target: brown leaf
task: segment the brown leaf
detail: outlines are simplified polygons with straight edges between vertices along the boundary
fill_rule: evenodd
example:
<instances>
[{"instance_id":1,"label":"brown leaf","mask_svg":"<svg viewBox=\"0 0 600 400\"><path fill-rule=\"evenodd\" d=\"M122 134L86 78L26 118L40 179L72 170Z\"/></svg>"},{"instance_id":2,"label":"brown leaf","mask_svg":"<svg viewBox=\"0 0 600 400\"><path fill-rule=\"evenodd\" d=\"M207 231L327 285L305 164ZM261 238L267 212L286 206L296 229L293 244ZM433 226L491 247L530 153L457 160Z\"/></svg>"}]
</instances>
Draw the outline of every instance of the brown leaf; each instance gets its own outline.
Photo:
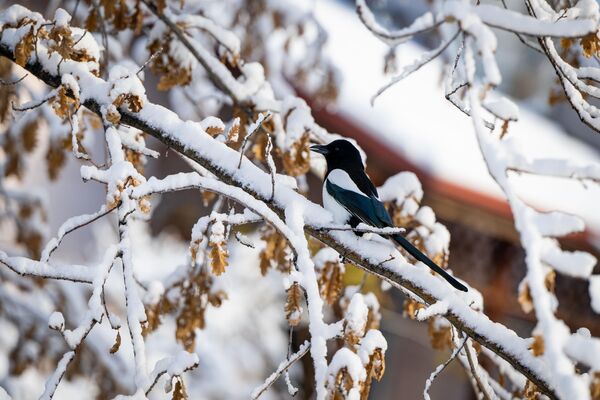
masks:
<instances>
[{"instance_id":1,"label":"brown leaf","mask_svg":"<svg viewBox=\"0 0 600 400\"><path fill-rule=\"evenodd\" d=\"M233 122L228 132L226 142L229 144L235 144L239 141L240 123L240 119L236 118Z\"/></svg>"},{"instance_id":2,"label":"brown leaf","mask_svg":"<svg viewBox=\"0 0 600 400\"><path fill-rule=\"evenodd\" d=\"M551 269L546 275L545 278L544 283L547 290L552 293L555 293L555 282L556 274L555 270Z\"/></svg>"},{"instance_id":3,"label":"brown leaf","mask_svg":"<svg viewBox=\"0 0 600 400\"><path fill-rule=\"evenodd\" d=\"M408 298L404 300L403 307L403 315L413 320L417 320L416 315L419 309L425 309L425 305L414 300L409 298Z\"/></svg>"},{"instance_id":4,"label":"brown leaf","mask_svg":"<svg viewBox=\"0 0 600 400\"><path fill-rule=\"evenodd\" d=\"M36 118L26 123L22 130L21 137L23 148L26 152L31 152L35 147L37 143L37 134L39 126L39 122Z\"/></svg>"},{"instance_id":5,"label":"brown leaf","mask_svg":"<svg viewBox=\"0 0 600 400\"><path fill-rule=\"evenodd\" d=\"M521 306L522 310L526 313L530 313L533 309L533 300L529 289L529 285L525 282L524 282L519 286L518 301Z\"/></svg>"},{"instance_id":6,"label":"brown leaf","mask_svg":"<svg viewBox=\"0 0 600 400\"><path fill-rule=\"evenodd\" d=\"M341 294L343 289L343 277L342 266L338 261L334 262L328 261L323 266L318 281L321 297L330 305L334 304Z\"/></svg>"},{"instance_id":7,"label":"brown leaf","mask_svg":"<svg viewBox=\"0 0 600 400\"><path fill-rule=\"evenodd\" d=\"M30 29L22 38L17 44L14 51L15 61L17 64L23 67L27 64L30 55L35 49L35 42L34 29L33 24Z\"/></svg>"},{"instance_id":8,"label":"brown leaf","mask_svg":"<svg viewBox=\"0 0 600 400\"><path fill-rule=\"evenodd\" d=\"M128 104L128 108L133 112L138 112L142 109L143 105L143 101L141 97L137 95L130 93L122 93L114 100L113 105L118 108L119 107L126 103Z\"/></svg>"},{"instance_id":9,"label":"brown leaf","mask_svg":"<svg viewBox=\"0 0 600 400\"><path fill-rule=\"evenodd\" d=\"M580 43L583 53L583 54L587 59L593 56L598 53L599 47L600 42L597 35L597 32L593 32L585 36L580 39Z\"/></svg>"},{"instance_id":10,"label":"brown leaf","mask_svg":"<svg viewBox=\"0 0 600 400\"><path fill-rule=\"evenodd\" d=\"M56 52L65 59L71 59L71 55L73 51L73 47L75 42L70 28L67 26L55 26L49 31L49 39L55 42L47 46L50 54Z\"/></svg>"},{"instance_id":11,"label":"brown leaf","mask_svg":"<svg viewBox=\"0 0 600 400\"><path fill-rule=\"evenodd\" d=\"M432 347L437 350L452 349L452 335L451 326L441 325L437 320L437 318L430 318L428 325L428 334L429 334Z\"/></svg>"},{"instance_id":12,"label":"brown leaf","mask_svg":"<svg viewBox=\"0 0 600 400\"><path fill-rule=\"evenodd\" d=\"M210 136L215 137L223 133L223 129L219 126L209 126L206 130L206 134L207 132Z\"/></svg>"},{"instance_id":13,"label":"brown leaf","mask_svg":"<svg viewBox=\"0 0 600 400\"><path fill-rule=\"evenodd\" d=\"M91 7L91 10L87 17L85 21L85 29L89 31L90 32L95 32L99 30L98 14L98 10L97 7Z\"/></svg>"},{"instance_id":14,"label":"brown leaf","mask_svg":"<svg viewBox=\"0 0 600 400\"><path fill-rule=\"evenodd\" d=\"M210 243L211 249L210 256L211 254L211 270L214 275L218 276L225 272L225 268L227 267L227 261L228 253L226 248L225 241L220 243Z\"/></svg>"},{"instance_id":15,"label":"brown leaf","mask_svg":"<svg viewBox=\"0 0 600 400\"><path fill-rule=\"evenodd\" d=\"M292 176L299 176L307 173L310 168L309 133L305 131L298 141L294 142L290 147L283 155L283 165L286 172Z\"/></svg>"},{"instance_id":16,"label":"brown leaf","mask_svg":"<svg viewBox=\"0 0 600 400\"><path fill-rule=\"evenodd\" d=\"M523 390L523 395L524 399L529 400L537 400L538 398L539 391L536 385L532 382L528 380L527 380L526 384Z\"/></svg>"},{"instance_id":17,"label":"brown leaf","mask_svg":"<svg viewBox=\"0 0 600 400\"><path fill-rule=\"evenodd\" d=\"M46 155L48 176L51 180L55 180L58 176L58 174L63 166L66 160L65 149L65 140L70 146L70 140L66 139L54 141L53 140L50 144Z\"/></svg>"},{"instance_id":18,"label":"brown leaf","mask_svg":"<svg viewBox=\"0 0 600 400\"><path fill-rule=\"evenodd\" d=\"M173 392L172 400L186 400L189 398L188 397L182 378L177 376L175 386Z\"/></svg>"},{"instance_id":19,"label":"brown leaf","mask_svg":"<svg viewBox=\"0 0 600 400\"><path fill-rule=\"evenodd\" d=\"M536 357L543 355L545 350L544 341L543 337L540 335L535 335L533 336L534 340L530 348L531 350L533 355Z\"/></svg>"},{"instance_id":20,"label":"brown leaf","mask_svg":"<svg viewBox=\"0 0 600 400\"><path fill-rule=\"evenodd\" d=\"M286 302L285 307L286 318L290 326L296 326L300 323L303 311L301 304L303 294L300 285L295 281L287 290L287 298Z\"/></svg>"},{"instance_id":21,"label":"brown leaf","mask_svg":"<svg viewBox=\"0 0 600 400\"><path fill-rule=\"evenodd\" d=\"M51 100L51 104L53 108L56 115L61 118L64 119L70 118L73 112L79 105L79 101L68 96L68 92L64 85L61 85L58 89L56 96Z\"/></svg>"},{"instance_id":22,"label":"brown leaf","mask_svg":"<svg viewBox=\"0 0 600 400\"><path fill-rule=\"evenodd\" d=\"M261 239L265 241L265 246L260 255L260 265L261 273L263 276L267 274L269 268L276 267L281 271L288 274L291 270L292 264L291 251L287 244L287 240L275 229L269 226L263 232Z\"/></svg>"},{"instance_id":23,"label":"brown leaf","mask_svg":"<svg viewBox=\"0 0 600 400\"><path fill-rule=\"evenodd\" d=\"M117 333L115 341L113 345L110 350L111 355L112 354L116 353L119 349L121 344L121 338L120 333L118 330Z\"/></svg>"},{"instance_id":24,"label":"brown leaf","mask_svg":"<svg viewBox=\"0 0 600 400\"><path fill-rule=\"evenodd\" d=\"M370 392L372 379L377 379L375 380L380 381L384 374L385 370L385 361L384 357L383 350L378 347L370 356L369 361L365 368L367 375L366 380L362 386L360 394L361 394L361 400L367 400Z\"/></svg>"}]
</instances>

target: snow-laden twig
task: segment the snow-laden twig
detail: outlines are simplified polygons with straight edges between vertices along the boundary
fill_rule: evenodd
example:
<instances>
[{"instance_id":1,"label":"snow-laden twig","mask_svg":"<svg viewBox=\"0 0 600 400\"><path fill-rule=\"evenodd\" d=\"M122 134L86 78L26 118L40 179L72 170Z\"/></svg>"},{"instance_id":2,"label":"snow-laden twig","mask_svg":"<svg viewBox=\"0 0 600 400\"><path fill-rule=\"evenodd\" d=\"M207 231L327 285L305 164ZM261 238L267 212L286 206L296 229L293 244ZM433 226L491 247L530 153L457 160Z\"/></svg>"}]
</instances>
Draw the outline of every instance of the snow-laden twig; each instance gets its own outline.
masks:
<instances>
[{"instance_id":1,"label":"snow-laden twig","mask_svg":"<svg viewBox=\"0 0 600 400\"><path fill-rule=\"evenodd\" d=\"M183 351L174 357L169 357L159 360L155 365L154 369L149 375L149 379L144 392L147 397L158 382L161 377L166 374L169 378L179 376L185 372L193 369L197 367L199 363L198 355L193 353Z\"/></svg>"},{"instance_id":2,"label":"snow-laden twig","mask_svg":"<svg viewBox=\"0 0 600 400\"><path fill-rule=\"evenodd\" d=\"M455 347L451 355L444 363L439 365L430 375L426 382L425 387L423 392L423 396L425 400L430 400L429 390L434 381L441 372L455 359L458 354L463 348L469 338L465 337L462 342L458 347Z\"/></svg>"},{"instance_id":3,"label":"snow-laden twig","mask_svg":"<svg viewBox=\"0 0 600 400\"><path fill-rule=\"evenodd\" d=\"M371 105L374 105L375 100L384 92L392 86L404 79L441 55L460 34L460 30L457 30L450 38L442 41L439 46L423 54L416 60L402 69L401 73L394 77L386 84L377 91L371 98Z\"/></svg>"},{"instance_id":4,"label":"snow-laden twig","mask_svg":"<svg viewBox=\"0 0 600 400\"><path fill-rule=\"evenodd\" d=\"M88 267L77 265L60 265L50 264L43 262L36 261L23 257L10 257L4 252L0 250L0 262L19 275L45 278L49 279L66 280L74 282L87 283L92 283L94 274Z\"/></svg>"},{"instance_id":5,"label":"snow-laden twig","mask_svg":"<svg viewBox=\"0 0 600 400\"><path fill-rule=\"evenodd\" d=\"M59 246L65 236L80 228L90 224L104 216L109 214L117 208L118 204L108 209L104 204L100 209L100 210L92 214L85 214L67 219L60 227L55 238L52 238L43 249L41 257L41 262L47 262L52 254Z\"/></svg>"},{"instance_id":6,"label":"snow-laden twig","mask_svg":"<svg viewBox=\"0 0 600 400\"><path fill-rule=\"evenodd\" d=\"M247 143L251 136L255 134L262 125L264 123L270 119L272 115L270 112L265 113L260 113L256 121L249 125L247 129L247 133L244 138L241 145L240 150L240 154L239 159L238 168L241 166L242 160L246 150Z\"/></svg>"},{"instance_id":7,"label":"snow-laden twig","mask_svg":"<svg viewBox=\"0 0 600 400\"><path fill-rule=\"evenodd\" d=\"M324 231L350 231L358 233L372 233L382 235L389 235L402 234L406 233L406 228L393 227L381 228L371 227L361 223L357 227L334 225L330 225L318 226L316 229Z\"/></svg>"},{"instance_id":8,"label":"snow-laden twig","mask_svg":"<svg viewBox=\"0 0 600 400\"><path fill-rule=\"evenodd\" d=\"M285 360L281 362L276 370L259 386L255 388L250 396L252 400L258 399L263 393L269 389L282 374L286 373L291 366L309 352L310 348L310 341L305 341L294 354L293 354Z\"/></svg>"}]
</instances>

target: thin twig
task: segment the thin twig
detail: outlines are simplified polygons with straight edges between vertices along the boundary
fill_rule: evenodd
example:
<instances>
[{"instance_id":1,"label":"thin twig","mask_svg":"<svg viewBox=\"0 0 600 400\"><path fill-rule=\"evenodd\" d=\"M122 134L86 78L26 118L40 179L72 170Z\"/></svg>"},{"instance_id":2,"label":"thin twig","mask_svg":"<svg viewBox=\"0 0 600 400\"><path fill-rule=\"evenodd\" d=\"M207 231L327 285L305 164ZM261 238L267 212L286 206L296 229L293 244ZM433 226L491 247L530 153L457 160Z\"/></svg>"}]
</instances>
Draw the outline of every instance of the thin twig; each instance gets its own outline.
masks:
<instances>
[{"instance_id":1,"label":"thin twig","mask_svg":"<svg viewBox=\"0 0 600 400\"><path fill-rule=\"evenodd\" d=\"M254 400L258 399L262 394L272 386L274 382L296 362L302 358L310 350L311 344L307 339L300 347L298 351L289 357L283 362L279 365L275 372L268 377L262 385L254 389L251 395L251 399Z\"/></svg>"},{"instance_id":2,"label":"thin twig","mask_svg":"<svg viewBox=\"0 0 600 400\"><path fill-rule=\"evenodd\" d=\"M465 336L462 342L459 346L455 348L450 357L442 364L437 367L430 375L426 382L423 394L425 400L430 400L429 391L432 384L439 374L456 358L459 353L463 348L467 342L469 336Z\"/></svg>"},{"instance_id":3,"label":"thin twig","mask_svg":"<svg viewBox=\"0 0 600 400\"><path fill-rule=\"evenodd\" d=\"M262 124L270 119L272 115L270 111L266 112L268 113L263 114L261 113L258 118L250 127L250 132L245 136L240 149L240 156L238 164L238 170L241 166L243 156L245 152L245 147L249 139L262 125Z\"/></svg>"},{"instance_id":4,"label":"thin twig","mask_svg":"<svg viewBox=\"0 0 600 400\"><path fill-rule=\"evenodd\" d=\"M271 177L271 194L270 201L274 200L275 192L275 177L276 169L275 164L272 157L272 153L273 145L271 135L267 132L267 143L265 151L266 152L268 169Z\"/></svg>"},{"instance_id":5,"label":"thin twig","mask_svg":"<svg viewBox=\"0 0 600 400\"><path fill-rule=\"evenodd\" d=\"M442 54L448 47L457 38L461 31L459 28L447 41L441 43L438 47L424 54L423 58L416 61L412 64L405 67L401 73L397 76L392 78L389 82L379 89L371 98L371 105L373 105L376 99L384 92L392 86L409 76Z\"/></svg>"},{"instance_id":6,"label":"thin twig","mask_svg":"<svg viewBox=\"0 0 600 400\"><path fill-rule=\"evenodd\" d=\"M45 262L49 260L50 256L54 253L61 243L64 237L78 229L88 225L109 214L120 206L121 202L120 200L116 205L110 208L106 209L103 205L100 210L96 213L87 215L77 224L71 227L63 233L59 233L56 238L50 241L43 250L41 260ZM69 219L59 228L59 232L64 225L68 224L71 219ZM80 218L83 216L79 216L75 218Z\"/></svg>"},{"instance_id":7,"label":"thin twig","mask_svg":"<svg viewBox=\"0 0 600 400\"><path fill-rule=\"evenodd\" d=\"M322 231L352 231L358 233L370 233L382 235L389 235L402 234L406 232L406 228L394 227L381 228L373 227L352 227L348 225L322 225L324 226L319 226L315 229Z\"/></svg>"},{"instance_id":8,"label":"thin twig","mask_svg":"<svg viewBox=\"0 0 600 400\"><path fill-rule=\"evenodd\" d=\"M162 46L148 58L144 64L140 67L136 73L136 75L139 75L146 67L148 65L165 50L164 49Z\"/></svg>"},{"instance_id":9,"label":"thin twig","mask_svg":"<svg viewBox=\"0 0 600 400\"><path fill-rule=\"evenodd\" d=\"M13 110L18 112L22 112L30 110L37 108L41 106L51 99L56 96L56 90L52 90L42 99L38 100L34 100L27 102L21 106L15 106L13 102L12 107Z\"/></svg>"},{"instance_id":10,"label":"thin twig","mask_svg":"<svg viewBox=\"0 0 600 400\"><path fill-rule=\"evenodd\" d=\"M14 81L6 81L2 79L0 79L0 85L3 86L8 86L15 85L19 83L25 79L29 74L25 74L20 78Z\"/></svg>"}]
</instances>

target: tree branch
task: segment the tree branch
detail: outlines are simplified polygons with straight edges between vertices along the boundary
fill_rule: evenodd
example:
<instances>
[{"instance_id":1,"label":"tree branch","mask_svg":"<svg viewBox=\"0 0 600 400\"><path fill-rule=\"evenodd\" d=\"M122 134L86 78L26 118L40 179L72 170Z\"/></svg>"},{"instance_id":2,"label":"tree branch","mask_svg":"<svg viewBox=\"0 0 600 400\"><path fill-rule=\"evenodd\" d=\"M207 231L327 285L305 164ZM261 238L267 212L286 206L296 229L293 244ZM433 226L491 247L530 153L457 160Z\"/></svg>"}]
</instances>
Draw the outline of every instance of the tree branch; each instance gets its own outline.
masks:
<instances>
[{"instance_id":1,"label":"tree branch","mask_svg":"<svg viewBox=\"0 0 600 400\"><path fill-rule=\"evenodd\" d=\"M556 396L547 365L530 354L527 342L510 329L492 322L487 316L470 308L467 302L449 288L447 284L424 269L406 263L402 257L382 263L393 248L388 245L366 241L348 232L323 232L318 226L331 218L330 214L287 186L279 184L272 201L270 176L245 157L240 168L237 168L239 153L214 139L204 132L198 124L183 121L173 112L163 107L148 102L140 112L134 113L123 107L119 109L122 123L139 129L153 136L163 143L193 160L212 173L224 183L241 188L250 195L264 202L278 215L283 216L287 205L294 203L301 204L304 209L306 223L304 231L337 251L358 266L398 287L402 287L414 293L426 303L432 304L443 298L451 299L451 305L445 317L458 329L499 355L534 383L544 393L552 398ZM71 71L80 75L80 85L91 85L108 88L109 83L92 75L72 61L64 61L63 71ZM61 77L45 69L41 61L32 60L25 66L28 71L53 87L60 85ZM110 99L101 96L102 90L93 90L83 102L83 106L102 116L101 108L110 106ZM13 49L4 41L0 41L0 54L14 61Z\"/></svg>"}]
</instances>

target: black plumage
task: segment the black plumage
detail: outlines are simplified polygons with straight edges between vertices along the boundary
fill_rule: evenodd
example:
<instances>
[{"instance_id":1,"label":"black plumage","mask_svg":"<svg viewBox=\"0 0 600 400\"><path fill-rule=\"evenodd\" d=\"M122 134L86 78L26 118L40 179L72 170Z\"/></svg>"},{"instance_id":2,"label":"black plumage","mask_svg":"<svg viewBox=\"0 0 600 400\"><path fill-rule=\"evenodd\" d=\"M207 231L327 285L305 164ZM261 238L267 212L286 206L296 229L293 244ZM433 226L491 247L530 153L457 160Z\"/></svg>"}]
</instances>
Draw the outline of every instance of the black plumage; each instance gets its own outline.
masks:
<instances>
[{"instance_id":1,"label":"black plumage","mask_svg":"<svg viewBox=\"0 0 600 400\"><path fill-rule=\"evenodd\" d=\"M349 216L348 220L337 222L348 223L354 227L361 222L378 228L393 227L393 223L389 214L380 200L376 188L365 172L361 156L357 148L348 141L339 139L334 141L327 145L312 145L311 150L323 154L327 162L327 173L325 179L325 189L329 195L346 210ZM465 286L436 264L400 234L388 236L417 260L422 262L446 279L452 286L461 291L469 291ZM329 180L331 172L340 170L348 175L354 185L345 184L349 187L343 187ZM355 184L358 191L354 188Z\"/></svg>"}]
</instances>

